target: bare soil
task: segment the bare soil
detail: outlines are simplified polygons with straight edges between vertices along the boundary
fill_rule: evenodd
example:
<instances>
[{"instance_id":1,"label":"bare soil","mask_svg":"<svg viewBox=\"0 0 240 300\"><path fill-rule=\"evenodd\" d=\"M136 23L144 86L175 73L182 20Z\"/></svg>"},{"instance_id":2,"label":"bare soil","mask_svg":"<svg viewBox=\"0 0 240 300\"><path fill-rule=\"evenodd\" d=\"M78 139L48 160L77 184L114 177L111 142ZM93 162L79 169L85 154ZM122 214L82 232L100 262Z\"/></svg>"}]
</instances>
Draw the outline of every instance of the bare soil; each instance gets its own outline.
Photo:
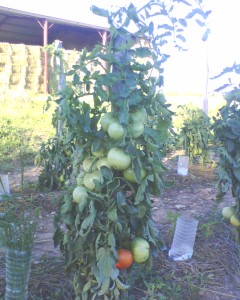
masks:
<instances>
[{"instance_id":1,"label":"bare soil","mask_svg":"<svg viewBox=\"0 0 240 300\"><path fill-rule=\"evenodd\" d=\"M140 282L133 285L132 291L136 299L144 299L211 300L240 300L240 245L236 242L234 228L222 218L221 211L224 206L234 206L234 200L229 192L221 203L216 203L217 187L216 189L217 177L215 165L208 165L203 168L198 165L191 165L187 176L177 176L177 156L165 161L169 168L166 179L173 182L172 188L165 190L161 196L154 199L153 217L166 243L166 249L161 252L160 256L154 258L152 274L147 289ZM64 271L64 262L59 249L55 249L53 245L53 217L57 210L57 198L60 192L42 193L36 193L32 188L37 181L40 169L35 167L30 167L25 169L25 179L26 191L42 208L42 212L37 229L33 253L33 260L31 276L29 286L29 299L44 299L69 300L74 299L71 285ZM188 213L199 220L198 231L193 256L189 261L177 262L169 260L168 255L174 232L174 223L178 215ZM20 190L20 172L9 174L11 192L16 193ZM3 297L5 285L4 254L0 262L0 297Z\"/></svg>"}]
</instances>

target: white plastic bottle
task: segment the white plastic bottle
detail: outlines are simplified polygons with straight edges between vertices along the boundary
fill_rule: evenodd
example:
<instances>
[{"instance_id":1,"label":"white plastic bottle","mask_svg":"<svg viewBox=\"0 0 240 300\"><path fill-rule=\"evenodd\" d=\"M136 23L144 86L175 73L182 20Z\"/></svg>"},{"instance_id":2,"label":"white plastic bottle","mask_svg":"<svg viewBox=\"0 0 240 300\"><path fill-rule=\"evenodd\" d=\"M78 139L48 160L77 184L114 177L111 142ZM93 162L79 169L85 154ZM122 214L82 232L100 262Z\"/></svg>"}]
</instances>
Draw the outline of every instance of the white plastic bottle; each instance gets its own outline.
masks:
<instances>
[{"instance_id":1,"label":"white plastic bottle","mask_svg":"<svg viewBox=\"0 0 240 300\"><path fill-rule=\"evenodd\" d=\"M169 258L175 261L182 261L190 259L192 257L195 240L197 229L198 224L198 220L188 215L183 215L179 217L178 217L176 225L176 227L173 240L171 247L169 251Z\"/></svg>"}]
</instances>

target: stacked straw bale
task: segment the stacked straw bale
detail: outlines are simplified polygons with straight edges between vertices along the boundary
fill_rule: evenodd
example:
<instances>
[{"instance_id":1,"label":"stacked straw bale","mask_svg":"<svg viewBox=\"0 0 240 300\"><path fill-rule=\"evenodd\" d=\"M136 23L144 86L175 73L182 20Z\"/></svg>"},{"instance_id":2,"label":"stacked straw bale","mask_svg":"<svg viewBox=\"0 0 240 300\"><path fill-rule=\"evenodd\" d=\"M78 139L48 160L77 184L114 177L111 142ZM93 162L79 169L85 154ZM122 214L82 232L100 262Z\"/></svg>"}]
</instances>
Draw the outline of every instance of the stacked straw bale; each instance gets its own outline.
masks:
<instances>
[{"instance_id":1,"label":"stacked straw bale","mask_svg":"<svg viewBox=\"0 0 240 300\"><path fill-rule=\"evenodd\" d=\"M27 65L26 58L26 48L24 44L11 44L11 57L10 55L11 63L11 73L9 83L9 89L13 90L24 91L25 85L26 69Z\"/></svg>"},{"instance_id":2,"label":"stacked straw bale","mask_svg":"<svg viewBox=\"0 0 240 300\"><path fill-rule=\"evenodd\" d=\"M40 46L29 46L22 44L18 44L0 43L0 91L2 92L12 90L19 92L22 92L26 90L35 93L44 93L44 64L45 62L44 57L45 49ZM55 61L53 53L48 53L48 84L50 93L56 93L58 88L59 72L59 67L54 66L54 61ZM72 69L72 66L77 63L80 56L80 51L64 50L63 55L63 68L65 73ZM66 78L67 82L72 80L72 76L67 76Z\"/></svg>"},{"instance_id":3,"label":"stacked straw bale","mask_svg":"<svg viewBox=\"0 0 240 300\"><path fill-rule=\"evenodd\" d=\"M5 91L9 89L9 83L11 72L11 58L10 60L12 50L9 43L0 43L0 89L3 91Z\"/></svg>"},{"instance_id":4,"label":"stacked straw bale","mask_svg":"<svg viewBox=\"0 0 240 300\"><path fill-rule=\"evenodd\" d=\"M42 52L40 47L38 46L26 46L26 58L27 62L26 73L26 79L25 88L26 90L30 90L35 93L41 92L41 88L40 85L42 82L43 78L43 65L41 64L41 60Z\"/></svg>"}]
</instances>

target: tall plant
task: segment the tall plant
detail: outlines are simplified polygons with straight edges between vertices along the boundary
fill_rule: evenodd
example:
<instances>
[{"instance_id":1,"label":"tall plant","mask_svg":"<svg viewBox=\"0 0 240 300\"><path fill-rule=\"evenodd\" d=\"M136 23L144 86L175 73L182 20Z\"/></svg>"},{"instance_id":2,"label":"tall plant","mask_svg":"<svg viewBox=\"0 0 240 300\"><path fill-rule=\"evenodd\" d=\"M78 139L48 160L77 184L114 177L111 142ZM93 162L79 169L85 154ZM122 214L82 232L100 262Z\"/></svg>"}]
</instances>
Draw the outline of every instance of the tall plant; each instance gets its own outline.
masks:
<instances>
[{"instance_id":1,"label":"tall plant","mask_svg":"<svg viewBox=\"0 0 240 300\"><path fill-rule=\"evenodd\" d=\"M139 11L132 5L112 13L105 10L93 7L94 12L109 19L110 37L107 45L99 45L89 54L84 50L78 62L69 73L73 78L72 85L67 87L60 95L58 102L61 106L61 118L69 130L66 140L70 143L74 141L76 148L73 154L73 183L63 196L60 213L56 218L55 242L60 246L66 257L66 270L74 273L73 285L78 299L127 299L128 280L126 276L137 265L150 263L153 252L161 249L162 242L152 217L152 195L160 195L163 188L169 187L163 176L166 169L162 161L163 156L162 147L166 141L172 114L161 91L163 83L163 64L168 56L162 52L162 47L173 34L176 38L175 42L183 40L182 31L187 24L186 20L196 15L207 18L200 9L194 10L184 19L177 19L172 16L175 1L171 1L172 7L158 1L152 0ZM151 20L152 15L163 19L163 23L158 24L159 34L154 36L154 24ZM84 100L90 96L95 104L91 105ZM121 256L122 252L127 253L128 259ZM61 223L65 223L65 230L61 230ZM92 72L91 65L98 67Z\"/></svg>"},{"instance_id":2,"label":"tall plant","mask_svg":"<svg viewBox=\"0 0 240 300\"><path fill-rule=\"evenodd\" d=\"M186 105L179 107L182 109L181 113L186 115L185 119L182 126L180 134L183 141L183 146L186 150L187 154L192 162L198 159L203 166L209 159L209 146L211 138L211 128L210 119L203 110L197 107L189 107Z\"/></svg>"},{"instance_id":3,"label":"tall plant","mask_svg":"<svg viewBox=\"0 0 240 300\"><path fill-rule=\"evenodd\" d=\"M227 102L225 106L220 109L219 114L214 120L214 126L213 126L215 135L219 142L220 142L219 153L220 158L218 164L218 168L219 180L218 184L219 194L219 198L222 198L230 189L233 196L236 200L236 204L231 214L233 218L231 223L236 226L238 234L238 239L240 236L240 138L240 112L239 108L240 102L240 89L235 89L225 95L225 98Z\"/></svg>"}]
</instances>

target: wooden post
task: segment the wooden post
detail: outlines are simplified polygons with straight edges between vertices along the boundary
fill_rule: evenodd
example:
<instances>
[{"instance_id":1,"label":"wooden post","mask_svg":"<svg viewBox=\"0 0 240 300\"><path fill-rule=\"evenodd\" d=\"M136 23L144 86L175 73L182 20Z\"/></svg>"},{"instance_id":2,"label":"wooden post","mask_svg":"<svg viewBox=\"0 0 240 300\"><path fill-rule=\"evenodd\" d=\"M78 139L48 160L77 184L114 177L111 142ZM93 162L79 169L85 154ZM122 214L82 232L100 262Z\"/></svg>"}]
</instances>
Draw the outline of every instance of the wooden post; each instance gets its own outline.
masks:
<instances>
[{"instance_id":1,"label":"wooden post","mask_svg":"<svg viewBox=\"0 0 240 300\"><path fill-rule=\"evenodd\" d=\"M57 80L58 84L57 89L59 93L65 88L66 84L66 80L64 72L63 64L63 60L61 56L55 54L54 57L54 67L57 78ZM55 39L54 44L55 50L59 50L64 48L62 46L62 41L56 40ZM58 121L57 134L60 135L62 130L62 123L59 117ZM58 114L60 118L62 108L60 103Z\"/></svg>"},{"instance_id":2,"label":"wooden post","mask_svg":"<svg viewBox=\"0 0 240 300\"><path fill-rule=\"evenodd\" d=\"M48 94L48 53L46 49L45 48L44 55L44 93ZM45 18L43 26L43 47L46 47L48 44L48 22Z\"/></svg>"}]
</instances>

